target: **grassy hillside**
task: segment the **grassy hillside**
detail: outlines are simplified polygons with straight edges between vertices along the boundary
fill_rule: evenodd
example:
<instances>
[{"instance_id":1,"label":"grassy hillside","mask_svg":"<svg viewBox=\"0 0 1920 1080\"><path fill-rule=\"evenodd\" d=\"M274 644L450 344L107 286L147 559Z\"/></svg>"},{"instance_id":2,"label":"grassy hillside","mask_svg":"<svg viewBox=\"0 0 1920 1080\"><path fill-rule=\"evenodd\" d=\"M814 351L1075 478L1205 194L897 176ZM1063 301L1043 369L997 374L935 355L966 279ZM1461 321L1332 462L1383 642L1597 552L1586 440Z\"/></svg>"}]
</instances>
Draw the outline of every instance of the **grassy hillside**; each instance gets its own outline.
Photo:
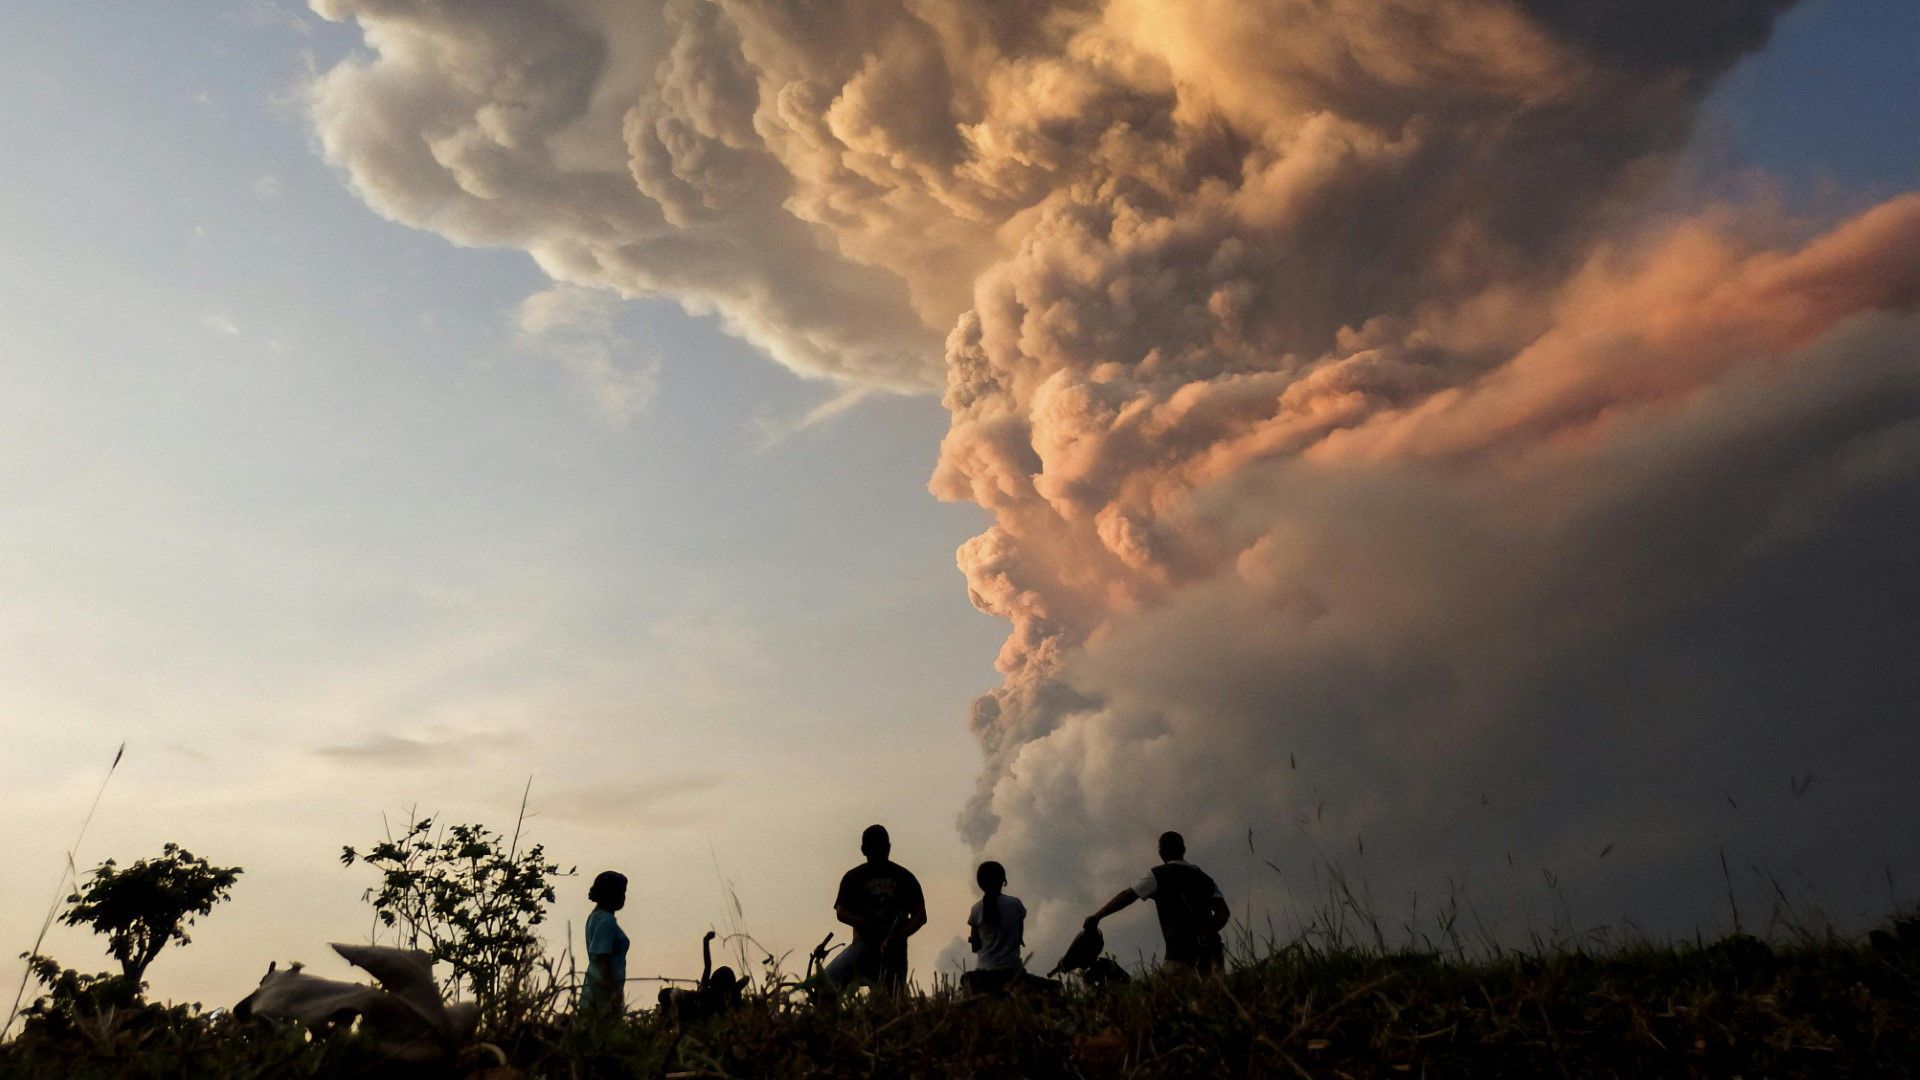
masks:
<instances>
[{"instance_id":1,"label":"grassy hillside","mask_svg":"<svg viewBox=\"0 0 1920 1080\"><path fill-rule=\"evenodd\" d=\"M1469 960L1348 948L1279 947L1215 980L1170 973L1099 992L1076 988L1055 998L971 999L946 988L899 1002L868 998L815 1004L760 994L734 1017L677 1027L648 1013L589 1029L556 1015L485 1033L499 1051L469 1050L465 1062L429 1072L382 1063L373 1047L351 1033L317 1041L295 1026L150 1008L62 1024L43 1021L0 1050L0 1075L25 1077L486 1075L491 1077L1004 1076L1754 1076L1910 1075L1920 1069L1920 964L1844 941L1806 941L1774 949L1748 937L1704 945L1623 948L1602 954L1570 951Z\"/></svg>"}]
</instances>

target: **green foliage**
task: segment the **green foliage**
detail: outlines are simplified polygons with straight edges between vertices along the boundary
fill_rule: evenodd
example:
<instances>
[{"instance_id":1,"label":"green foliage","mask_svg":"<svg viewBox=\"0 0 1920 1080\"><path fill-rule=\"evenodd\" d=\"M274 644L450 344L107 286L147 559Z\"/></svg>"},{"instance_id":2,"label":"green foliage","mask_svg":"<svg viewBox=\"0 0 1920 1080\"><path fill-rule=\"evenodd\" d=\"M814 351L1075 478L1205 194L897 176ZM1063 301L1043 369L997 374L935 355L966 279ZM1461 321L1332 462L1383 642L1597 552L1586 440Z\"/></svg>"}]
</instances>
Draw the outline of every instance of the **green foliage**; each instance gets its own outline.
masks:
<instances>
[{"instance_id":1,"label":"green foliage","mask_svg":"<svg viewBox=\"0 0 1920 1080\"><path fill-rule=\"evenodd\" d=\"M1385 952L1367 947L1270 944L1217 979L1170 970L1109 990L1069 989L1056 996L979 999L946 988L902 1000L874 994L799 1006L782 994L757 995L733 1016L681 1025L654 1012L598 1023L570 1023L560 1015L531 1016L492 1039L518 1076L591 1077L860 1075L970 1078L995 1076L1168 1077L1319 1076L1714 1076L1911 1075L1920 1054L1920 967L1847 942L1823 938L1776 950L1754 939L1738 937L1698 947L1628 946L1605 952L1549 951L1466 958L1429 952ZM285 1026L246 1024L176 1010L118 1026L110 1038L82 1035L61 1041L26 1036L0 1047L0 1076L375 1076L396 1074L350 1037L301 1043ZM412 1070L401 1075L471 1076L478 1057L435 1073Z\"/></svg>"},{"instance_id":2,"label":"green foliage","mask_svg":"<svg viewBox=\"0 0 1920 1080\"><path fill-rule=\"evenodd\" d=\"M109 972L89 975L63 967L49 957L31 953L26 956L29 972L46 992L21 1011L24 1024L17 1045L31 1048L50 1047L61 1057L97 1056L116 1059L133 1053L155 1035L189 1026L198 1019L197 1006L160 1006L142 1000L146 985ZM69 1062L74 1075L86 1074L78 1061Z\"/></svg>"},{"instance_id":3,"label":"green foliage","mask_svg":"<svg viewBox=\"0 0 1920 1080\"><path fill-rule=\"evenodd\" d=\"M1920 997L1911 974L1847 943L1831 942L1779 952L1738 939L1702 948L1628 948L1604 955L1548 953L1466 960L1429 953L1281 945L1215 979L1172 969L1108 990L1013 998L971 998L946 989L898 1002L882 995L802 1008L782 1008L763 998L728 1020L689 1027L668 1041L669 1025L651 1017L628 1026L657 1034L651 1053L665 1053L668 1074L771 1077L851 1074L924 1077L1071 1076L1099 1077L1688 1075L1761 1076L1903 1074L1920 1055Z\"/></svg>"},{"instance_id":4,"label":"green foliage","mask_svg":"<svg viewBox=\"0 0 1920 1080\"><path fill-rule=\"evenodd\" d=\"M0 1045L0 1076L36 1080L171 1080L187 1076L202 1080L255 1080L262 1077L381 1075L378 1054L357 1037L313 1041L298 1026L257 1024L228 1016L209 1016L194 1006L140 1006L54 1021L32 1016L17 1038Z\"/></svg>"},{"instance_id":5,"label":"green foliage","mask_svg":"<svg viewBox=\"0 0 1920 1080\"><path fill-rule=\"evenodd\" d=\"M63 967L51 958L37 954L26 954L25 958L32 976L46 992L22 1011L30 1029L36 1026L64 1029L110 1015L116 1010L132 1009L139 1005L144 984L130 980L125 976L102 973L89 975Z\"/></svg>"},{"instance_id":6,"label":"green foliage","mask_svg":"<svg viewBox=\"0 0 1920 1080\"><path fill-rule=\"evenodd\" d=\"M159 858L140 860L122 869L109 859L96 868L85 888L68 896L69 909L61 919L70 926L87 926L108 938L108 953L120 963L125 980L138 987L147 968L170 941L185 946L191 940L185 929L229 897L241 867L217 867L170 842Z\"/></svg>"},{"instance_id":7,"label":"green foliage","mask_svg":"<svg viewBox=\"0 0 1920 1080\"><path fill-rule=\"evenodd\" d=\"M488 1007L521 985L540 959L541 945L537 932L556 896L553 881L564 875L537 844L521 852L516 841L480 825L456 824L435 830L432 818L423 818L397 838L389 838L363 851L345 846L340 860L346 867L362 861L380 873L380 883L365 894L381 924L397 931L403 945L423 949L452 968L448 989L457 995L463 988Z\"/></svg>"}]
</instances>

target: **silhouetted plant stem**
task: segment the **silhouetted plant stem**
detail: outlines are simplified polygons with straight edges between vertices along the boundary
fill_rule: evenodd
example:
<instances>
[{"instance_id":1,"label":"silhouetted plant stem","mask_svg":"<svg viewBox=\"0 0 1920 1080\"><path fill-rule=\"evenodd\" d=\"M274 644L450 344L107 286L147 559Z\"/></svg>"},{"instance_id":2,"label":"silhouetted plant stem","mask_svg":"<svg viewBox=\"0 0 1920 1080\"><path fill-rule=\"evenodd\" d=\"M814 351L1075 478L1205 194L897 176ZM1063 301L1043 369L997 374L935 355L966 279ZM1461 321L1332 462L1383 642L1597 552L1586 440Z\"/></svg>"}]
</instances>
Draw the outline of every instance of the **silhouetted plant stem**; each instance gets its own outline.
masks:
<instances>
[{"instance_id":1,"label":"silhouetted plant stem","mask_svg":"<svg viewBox=\"0 0 1920 1080\"><path fill-rule=\"evenodd\" d=\"M70 883L77 883L77 870L75 855L89 828L107 785L122 759L126 745L124 738L118 747L110 765L99 786L73 842L65 853L65 865L48 909L28 956L38 956L45 937L56 918ZM24 971L4 1026L0 1026L0 1041L11 1031L32 972L30 963Z\"/></svg>"}]
</instances>

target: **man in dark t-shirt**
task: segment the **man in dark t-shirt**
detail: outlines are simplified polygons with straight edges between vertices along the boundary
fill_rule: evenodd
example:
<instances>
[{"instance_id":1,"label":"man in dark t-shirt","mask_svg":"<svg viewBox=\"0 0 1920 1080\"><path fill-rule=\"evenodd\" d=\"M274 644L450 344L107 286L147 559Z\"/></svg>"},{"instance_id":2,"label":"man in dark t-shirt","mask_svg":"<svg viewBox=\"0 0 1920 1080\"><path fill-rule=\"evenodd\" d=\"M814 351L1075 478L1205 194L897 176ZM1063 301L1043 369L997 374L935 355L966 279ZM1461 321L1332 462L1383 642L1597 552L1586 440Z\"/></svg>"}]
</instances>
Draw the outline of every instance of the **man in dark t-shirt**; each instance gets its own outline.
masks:
<instances>
[{"instance_id":1,"label":"man in dark t-shirt","mask_svg":"<svg viewBox=\"0 0 1920 1080\"><path fill-rule=\"evenodd\" d=\"M1224 944L1219 933L1231 916L1220 889L1209 875L1185 860L1185 845L1180 833L1168 831L1159 838L1159 854L1163 862L1084 921L1085 928L1094 929L1102 919L1142 899L1153 899L1165 942L1165 961L1188 966L1203 972L1218 971L1224 964Z\"/></svg>"},{"instance_id":2,"label":"man in dark t-shirt","mask_svg":"<svg viewBox=\"0 0 1920 1080\"><path fill-rule=\"evenodd\" d=\"M889 860L891 840L884 826L874 825L863 831L861 849L868 861L848 871L841 880L834 904L836 918L853 929L853 944L847 949L854 975L868 979L896 994L904 988L908 965L907 939L928 922L922 888L912 873Z\"/></svg>"}]
</instances>

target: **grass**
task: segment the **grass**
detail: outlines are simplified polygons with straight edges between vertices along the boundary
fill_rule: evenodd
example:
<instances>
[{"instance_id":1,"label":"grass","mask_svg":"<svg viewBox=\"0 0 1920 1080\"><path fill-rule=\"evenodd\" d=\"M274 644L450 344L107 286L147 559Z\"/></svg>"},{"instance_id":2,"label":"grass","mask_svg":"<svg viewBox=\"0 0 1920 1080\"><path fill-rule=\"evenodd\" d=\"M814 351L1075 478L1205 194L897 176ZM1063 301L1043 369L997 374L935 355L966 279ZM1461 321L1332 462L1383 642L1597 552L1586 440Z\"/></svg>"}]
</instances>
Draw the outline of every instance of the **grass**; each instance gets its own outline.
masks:
<instances>
[{"instance_id":1,"label":"grass","mask_svg":"<svg viewBox=\"0 0 1920 1080\"><path fill-rule=\"evenodd\" d=\"M1102 992L1074 989L1054 999L969 998L946 986L899 1001L870 997L808 1005L776 995L754 997L740 1013L683 1029L645 1012L595 1026L577 1025L561 1014L524 1017L485 1035L499 1051L473 1051L437 1075L506 1077L989 1076L1755 1076L1912 1075L1920 1062L1920 967L1911 956L1884 956L1846 940L1801 938L1776 948L1739 936L1708 944L1617 946L1602 952L1570 948L1467 958L1306 939L1268 944L1217 979L1170 971ZM435 1075L383 1064L376 1049L352 1034L315 1040L300 1028L152 1007L67 1025L32 1025L0 1050L0 1077L207 1077Z\"/></svg>"}]
</instances>

